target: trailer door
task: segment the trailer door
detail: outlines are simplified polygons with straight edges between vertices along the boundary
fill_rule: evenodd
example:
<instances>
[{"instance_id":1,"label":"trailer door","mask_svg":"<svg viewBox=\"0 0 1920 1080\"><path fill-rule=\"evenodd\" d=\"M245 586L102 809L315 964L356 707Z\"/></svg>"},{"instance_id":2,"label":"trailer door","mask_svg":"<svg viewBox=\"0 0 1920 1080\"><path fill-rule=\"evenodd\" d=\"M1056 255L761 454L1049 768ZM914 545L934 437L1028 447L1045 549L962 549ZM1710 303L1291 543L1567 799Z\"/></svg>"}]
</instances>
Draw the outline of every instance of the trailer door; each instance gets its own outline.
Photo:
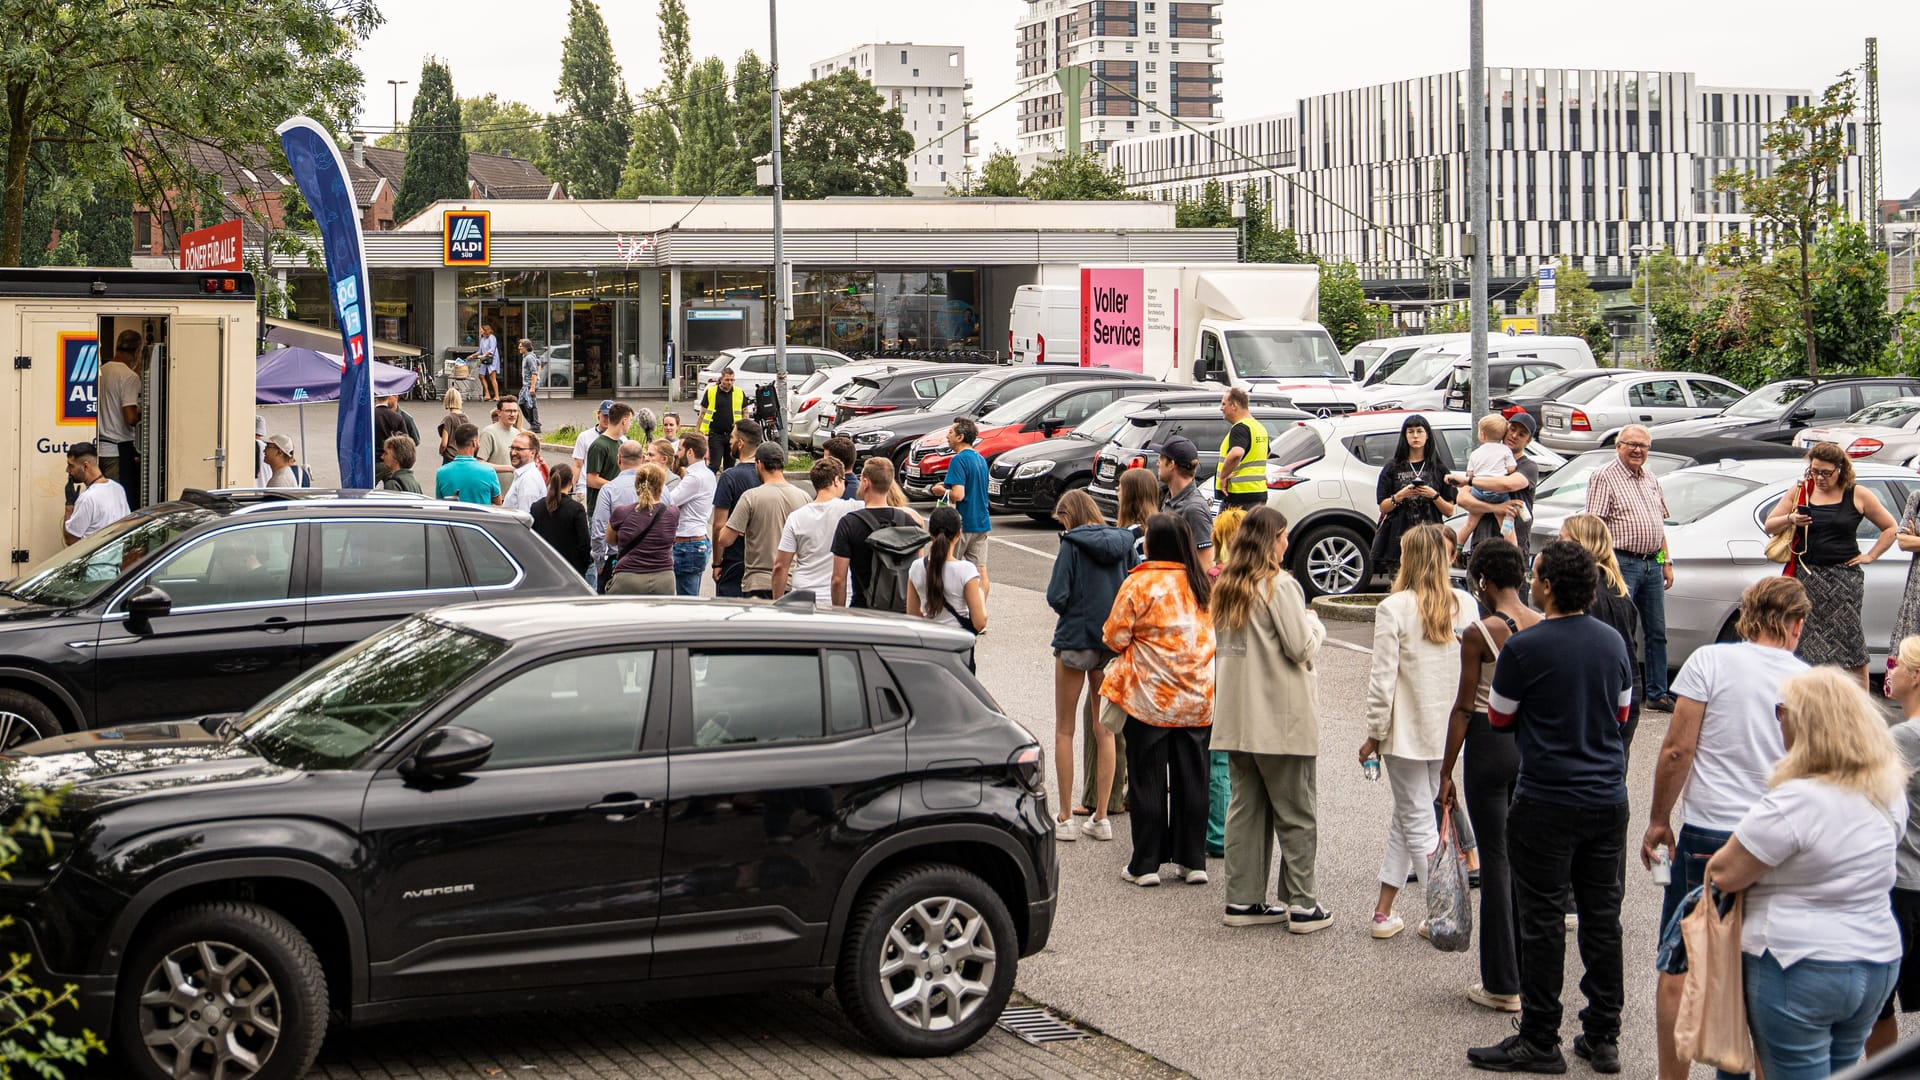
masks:
<instances>
[{"instance_id":1,"label":"trailer door","mask_svg":"<svg viewBox=\"0 0 1920 1080\"><path fill-rule=\"evenodd\" d=\"M0 488L10 488L9 566L3 576L11 579L28 566L48 558L63 545L67 446L95 438L96 394L100 362L97 316L91 311L20 310L16 353L9 364L10 390L0 408L0 444L16 447L17 468L0 482Z\"/></svg>"},{"instance_id":2,"label":"trailer door","mask_svg":"<svg viewBox=\"0 0 1920 1080\"><path fill-rule=\"evenodd\" d=\"M163 380L165 394L154 393L155 401L161 401L154 429L165 434L149 459L163 463L151 501L177 497L188 488L211 490L232 486L249 486L254 482L250 434L243 462L231 462L232 416L241 405L250 427L253 403L229 401L231 385L228 320L217 315L176 315L171 321L170 345ZM230 480L236 467L241 481L236 485Z\"/></svg>"}]
</instances>

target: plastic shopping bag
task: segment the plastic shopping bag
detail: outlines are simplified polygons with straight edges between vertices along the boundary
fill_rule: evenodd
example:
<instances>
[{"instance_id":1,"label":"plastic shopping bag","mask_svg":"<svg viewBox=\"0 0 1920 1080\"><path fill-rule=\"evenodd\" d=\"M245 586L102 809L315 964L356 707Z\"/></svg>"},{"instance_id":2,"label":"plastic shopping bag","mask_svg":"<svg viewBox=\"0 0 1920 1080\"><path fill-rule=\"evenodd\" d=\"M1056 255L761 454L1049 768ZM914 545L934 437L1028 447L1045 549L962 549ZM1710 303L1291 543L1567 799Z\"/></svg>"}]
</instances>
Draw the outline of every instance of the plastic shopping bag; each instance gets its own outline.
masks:
<instances>
[{"instance_id":1,"label":"plastic shopping bag","mask_svg":"<svg viewBox=\"0 0 1920 1080\"><path fill-rule=\"evenodd\" d=\"M1464 951L1470 947L1472 936L1472 907L1468 872L1460 848L1457 826L1452 816L1453 808L1448 806L1443 812L1439 844L1429 860L1430 879L1426 884L1429 931L1432 944L1442 952Z\"/></svg>"},{"instance_id":2,"label":"plastic shopping bag","mask_svg":"<svg viewBox=\"0 0 1920 1080\"><path fill-rule=\"evenodd\" d=\"M1734 894L1729 905L1725 894L1711 888L1680 923L1688 961L1675 1029L1675 1046L1682 1058L1730 1072L1749 1072L1754 1065L1744 999L1741 941L1743 894Z\"/></svg>"}]
</instances>

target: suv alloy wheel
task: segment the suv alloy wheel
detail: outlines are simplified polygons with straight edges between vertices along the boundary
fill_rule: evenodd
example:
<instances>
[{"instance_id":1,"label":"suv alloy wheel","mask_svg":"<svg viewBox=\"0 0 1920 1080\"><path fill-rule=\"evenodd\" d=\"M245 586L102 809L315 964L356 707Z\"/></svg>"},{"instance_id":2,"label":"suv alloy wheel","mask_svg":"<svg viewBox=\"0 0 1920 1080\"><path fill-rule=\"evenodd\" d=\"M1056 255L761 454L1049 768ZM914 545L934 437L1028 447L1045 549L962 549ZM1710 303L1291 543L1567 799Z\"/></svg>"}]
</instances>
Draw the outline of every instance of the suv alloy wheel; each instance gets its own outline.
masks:
<instances>
[{"instance_id":1,"label":"suv alloy wheel","mask_svg":"<svg viewBox=\"0 0 1920 1080\"><path fill-rule=\"evenodd\" d=\"M1299 543L1296 559L1297 574L1309 599L1322 595L1342 595L1359 591L1367 587L1372 577L1370 546L1358 532L1348 526L1328 524L1312 528Z\"/></svg>"},{"instance_id":2,"label":"suv alloy wheel","mask_svg":"<svg viewBox=\"0 0 1920 1080\"><path fill-rule=\"evenodd\" d=\"M940 1056L954 1053L976 1042L999 1017L1012 992L1019 950L1011 917L998 894L972 873L951 866L923 865L893 875L871 886L849 922L836 977L836 990L845 1013L864 1037L901 1056Z\"/></svg>"},{"instance_id":3,"label":"suv alloy wheel","mask_svg":"<svg viewBox=\"0 0 1920 1080\"><path fill-rule=\"evenodd\" d=\"M323 969L311 946L295 927L270 909L249 902L217 901L185 907L142 934L146 943L132 954L119 985L112 1053L130 1074L153 1080L178 1077L230 1077L251 1080L292 1080L303 1075L319 1051L326 1028L329 1002Z\"/></svg>"},{"instance_id":4,"label":"suv alloy wheel","mask_svg":"<svg viewBox=\"0 0 1920 1080\"><path fill-rule=\"evenodd\" d=\"M31 694L16 689L0 689L0 753L15 746L62 734L63 728L53 711L40 699Z\"/></svg>"}]
</instances>

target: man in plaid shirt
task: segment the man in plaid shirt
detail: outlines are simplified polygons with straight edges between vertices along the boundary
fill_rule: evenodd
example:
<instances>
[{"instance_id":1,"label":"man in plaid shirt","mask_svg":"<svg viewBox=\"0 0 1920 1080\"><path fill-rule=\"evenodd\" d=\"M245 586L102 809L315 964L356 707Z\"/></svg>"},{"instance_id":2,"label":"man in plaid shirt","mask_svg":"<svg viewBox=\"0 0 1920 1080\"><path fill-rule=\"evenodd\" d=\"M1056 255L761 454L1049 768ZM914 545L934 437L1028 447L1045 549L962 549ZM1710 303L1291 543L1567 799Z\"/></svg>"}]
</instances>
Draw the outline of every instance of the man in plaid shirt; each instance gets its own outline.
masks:
<instances>
[{"instance_id":1,"label":"man in plaid shirt","mask_svg":"<svg viewBox=\"0 0 1920 1080\"><path fill-rule=\"evenodd\" d=\"M1645 700L1647 709L1671 713L1675 701L1668 688L1664 592L1674 584L1674 571L1667 556L1664 529L1667 507L1659 480L1644 467L1653 441L1649 429L1634 424L1623 429L1616 441L1618 460L1594 472L1587 486L1587 512L1601 518L1610 530L1617 560L1629 594L1639 613L1645 645Z\"/></svg>"}]
</instances>

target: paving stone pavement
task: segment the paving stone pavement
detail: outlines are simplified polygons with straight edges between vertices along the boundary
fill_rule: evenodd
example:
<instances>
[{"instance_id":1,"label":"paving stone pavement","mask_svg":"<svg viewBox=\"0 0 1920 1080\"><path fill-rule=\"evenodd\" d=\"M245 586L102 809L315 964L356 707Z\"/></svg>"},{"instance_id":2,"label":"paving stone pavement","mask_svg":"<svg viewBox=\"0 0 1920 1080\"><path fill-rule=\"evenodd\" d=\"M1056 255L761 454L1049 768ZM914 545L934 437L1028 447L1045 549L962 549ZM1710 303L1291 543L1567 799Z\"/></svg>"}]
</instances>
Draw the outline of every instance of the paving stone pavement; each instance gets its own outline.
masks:
<instances>
[{"instance_id":1,"label":"paving stone pavement","mask_svg":"<svg viewBox=\"0 0 1920 1080\"><path fill-rule=\"evenodd\" d=\"M669 1080L799 1080L912 1076L1022 1080L1175 1080L1189 1075L1111 1038L1097 1035L1087 1040L1034 1047L996 1028L965 1053L948 1059L910 1060L887 1057L861 1040L839 1012L831 994L781 993L437 1020L365 1028L330 1037L310 1076L330 1080L462 1080L475 1077L591 1079L657 1077Z\"/></svg>"}]
</instances>

